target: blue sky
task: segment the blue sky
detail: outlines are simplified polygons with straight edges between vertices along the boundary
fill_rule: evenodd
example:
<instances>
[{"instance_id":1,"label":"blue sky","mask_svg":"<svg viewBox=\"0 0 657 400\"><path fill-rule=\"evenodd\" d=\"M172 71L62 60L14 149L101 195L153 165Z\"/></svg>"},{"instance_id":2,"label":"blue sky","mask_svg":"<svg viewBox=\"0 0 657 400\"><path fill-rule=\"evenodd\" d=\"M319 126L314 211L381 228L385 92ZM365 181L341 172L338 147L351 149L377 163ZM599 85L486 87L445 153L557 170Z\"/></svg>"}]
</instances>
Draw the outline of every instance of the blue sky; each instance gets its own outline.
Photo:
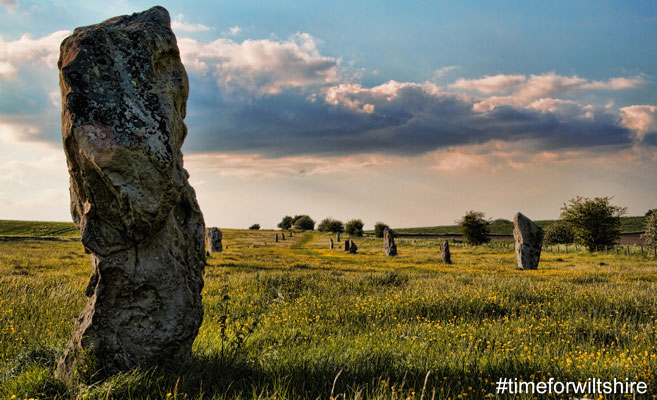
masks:
<instances>
[{"instance_id":1,"label":"blue sky","mask_svg":"<svg viewBox=\"0 0 657 400\"><path fill-rule=\"evenodd\" d=\"M657 207L657 47L657 3L651 1L509 2L334 2L248 1L196 2L161 2L169 11L190 81L187 124L190 132L184 148L185 161L209 225L243 228L256 222L272 228L283 214L307 213L319 220L330 215L343 220L360 217L370 226L380 219L394 226L450 224L468 209L482 210L491 218L511 218L517 210L537 219L558 217L560 205L574 196L614 196L614 203L628 207L631 215ZM137 1L101 2L0 0L0 209L0 218L68 220L67 175L60 140L56 61L59 42L76 27L148 8L154 4Z\"/></svg>"}]
</instances>

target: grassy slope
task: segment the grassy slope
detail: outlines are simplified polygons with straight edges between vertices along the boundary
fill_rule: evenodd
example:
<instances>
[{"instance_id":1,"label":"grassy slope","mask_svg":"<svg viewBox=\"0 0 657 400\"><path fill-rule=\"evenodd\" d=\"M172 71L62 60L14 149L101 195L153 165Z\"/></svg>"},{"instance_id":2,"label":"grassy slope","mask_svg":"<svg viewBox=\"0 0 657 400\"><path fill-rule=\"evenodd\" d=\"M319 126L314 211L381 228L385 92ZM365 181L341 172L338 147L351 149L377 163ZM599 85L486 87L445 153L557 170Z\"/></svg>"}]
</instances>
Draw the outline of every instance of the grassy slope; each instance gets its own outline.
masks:
<instances>
[{"instance_id":1,"label":"grassy slope","mask_svg":"<svg viewBox=\"0 0 657 400\"><path fill-rule=\"evenodd\" d=\"M69 391L51 377L54 363L70 337L75 317L85 304L84 289L91 269L80 243L32 241L0 242L0 398L39 398L134 399L185 398L195 399L254 398L329 398L335 377L341 371L332 395L344 394L346 398L419 399L429 370L424 398L482 398L495 390L491 382L502 376L536 380L554 377L565 380L626 378L649 381L651 393L657 394L657 298L654 294L657 280L657 260L649 258L544 252L539 271L516 271L513 252L489 248L452 248L455 265L442 266L436 241L398 240L399 256L393 259L382 256L380 240L356 238L360 254L350 256L340 249L328 250L329 235L314 233L301 234L275 244L272 231L224 230L225 251L208 259L203 296L205 315L190 362L170 372L138 371ZM239 333L245 333L257 321L255 331L233 357L229 355ZM230 318L222 341L221 322L227 313Z\"/></svg>"},{"instance_id":2,"label":"grassy slope","mask_svg":"<svg viewBox=\"0 0 657 400\"><path fill-rule=\"evenodd\" d=\"M5 220L0 220L0 236L19 237L58 238L65 238L67 239L80 237L79 232L72 222L51 222L29 221Z\"/></svg>"},{"instance_id":3,"label":"grassy slope","mask_svg":"<svg viewBox=\"0 0 657 400\"><path fill-rule=\"evenodd\" d=\"M460 234L459 228L456 224L449 226L420 227L414 228L394 228L395 232L399 234L416 235L456 235ZM621 217L621 234L643 233L645 228L645 217L641 216L636 216L632 217ZM490 224L490 233L493 235L513 235L513 225L512 221L496 220ZM539 220L535 223L542 227L546 227L555 220Z\"/></svg>"}]
</instances>

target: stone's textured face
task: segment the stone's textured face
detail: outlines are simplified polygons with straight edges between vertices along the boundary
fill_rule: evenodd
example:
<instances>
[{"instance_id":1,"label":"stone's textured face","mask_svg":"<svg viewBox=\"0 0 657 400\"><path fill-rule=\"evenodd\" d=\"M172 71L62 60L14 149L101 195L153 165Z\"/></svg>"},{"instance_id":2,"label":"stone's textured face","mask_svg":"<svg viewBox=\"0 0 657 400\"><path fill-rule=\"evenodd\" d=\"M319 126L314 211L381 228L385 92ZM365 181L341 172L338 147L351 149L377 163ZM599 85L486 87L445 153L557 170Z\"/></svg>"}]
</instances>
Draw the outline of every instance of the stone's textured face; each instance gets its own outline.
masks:
<instances>
[{"instance_id":1,"label":"stone's textured face","mask_svg":"<svg viewBox=\"0 0 657 400\"><path fill-rule=\"evenodd\" d=\"M350 247L350 240L348 239L344 241L345 245L344 243L344 249L345 251L349 251Z\"/></svg>"},{"instance_id":2,"label":"stone's textured face","mask_svg":"<svg viewBox=\"0 0 657 400\"><path fill-rule=\"evenodd\" d=\"M354 240L348 240L349 244L349 248L348 250L350 254L356 254L357 252L358 247L356 245L353 241Z\"/></svg>"},{"instance_id":3,"label":"stone's textured face","mask_svg":"<svg viewBox=\"0 0 657 400\"><path fill-rule=\"evenodd\" d=\"M444 264L450 264L452 263L451 258L451 254L450 252L448 240L444 240L441 246L441 258Z\"/></svg>"},{"instance_id":4,"label":"stone's textured face","mask_svg":"<svg viewBox=\"0 0 657 400\"><path fill-rule=\"evenodd\" d=\"M136 367L163 363L189 355L202 320L201 293L205 261L203 217L183 166L181 148L187 132L183 122L188 92L188 81L170 25L169 13L161 6L141 13L113 18L102 23L77 29L62 42L59 63L62 104L62 132L70 179L71 212L75 223L81 232L83 245L91 253L93 274L86 291L88 302L77 322L72 340L57 368L57 376L70 380L82 369L93 367L101 376Z\"/></svg>"},{"instance_id":5,"label":"stone's textured face","mask_svg":"<svg viewBox=\"0 0 657 400\"><path fill-rule=\"evenodd\" d=\"M521 213L517 213L514 217L514 227L515 251L519 268L524 270L531 269L537 269L539 263L544 233L543 229Z\"/></svg>"},{"instance_id":6,"label":"stone's textured face","mask_svg":"<svg viewBox=\"0 0 657 400\"><path fill-rule=\"evenodd\" d=\"M385 228L383 234L384 250L385 256L397 256L397 249L396 245L394 241L394 234L389 228Z\"/></svg>"},{"instance_id":7,"label":"stone's textured face","mask_svg":"<svg viewBox=\"0 0 657 400\"><path fill-rule=\"evenodd\" d=\"M334 243L333 239L330 239L329 245L329 249L333 249L334 247Z\"/></svg>"},{"instance_id":8,"label":"stone's textured face","mask_svg":"<svg viewBox=\"0 0 657 400\"><path fill-rule=\"evenodd\" d=\"M205 236L206 248L208 252L222 252L222 232L216 227L206 228Z\"/></svg>"}]
</instances>

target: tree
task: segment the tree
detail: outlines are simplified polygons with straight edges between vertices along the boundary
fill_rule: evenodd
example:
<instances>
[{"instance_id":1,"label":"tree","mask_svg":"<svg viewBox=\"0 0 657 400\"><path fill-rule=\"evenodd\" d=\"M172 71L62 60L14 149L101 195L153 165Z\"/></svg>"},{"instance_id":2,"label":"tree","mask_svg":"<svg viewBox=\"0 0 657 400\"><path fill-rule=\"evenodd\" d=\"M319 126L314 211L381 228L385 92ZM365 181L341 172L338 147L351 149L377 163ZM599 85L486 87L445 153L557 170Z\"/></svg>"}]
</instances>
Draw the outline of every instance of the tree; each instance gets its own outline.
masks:
<instances>
[{"instance_id":1,"label":"tree","mask_svg":"<svg viewBox=\"0 0 657 400\"><path fill-rule=\"evenodd\" d=\"M374 227L375 235L375 237L380 238L382 238L384 233L384 231L387 227L389 230L389 226L386 224L381 222L377 222Z\"/></svg>"},{"instance_id":2,"label":"tree","mask_svg":"<svg viewBox=\"0 0 657 400\"><path fill-rule=\"evenodd\" d=\"M589 251L593 251L599 246L614 245L620 237L620 226L621 222L620 217L626 213L626 208L610 204L611 197L597 197L593 199L578 196L570 200L562 208L561 219L571 224L577 242L587 247Z\"/></svg>"},{"instance_id":3,"label":"tree","mask_svg":"<svg viewBox=\"0 0 657 400\"><path fill-rule=\"evenodd\" d=\"M258 230L260 229L260 225L258 224L254 224L249 227L250 230Z\"/></svg>"},{"instance_id":4,"label":"tree","mask_svg":"<svg viewBox=\"0 0 657 400\"><path fill-rule=\"evenodd\" d=\"M652 213L653 214L657 213L657 208L653 209L648 210L645 214L645 217L649 217Z\"/></svg>"},{"instance_id":5,"label":"tree","mask_svg":"<svg viewBox=\"0 0 657 400\"><path fill-rule=\"evenodd\" d=\"M290 216L284 216L282 220L278 225L279 228L285 230L289 229L292 227L293 223L293 218Z\"/></svg>"},{"instance_id":6,"label":"tree","mask_svg":"<svg viewBox=\"0 0 657 400\"><path fill-rule=\"evenodd\" d=\"M363 222L359 219L355 219L348 221L345 226L345 232L350 235L355 236L362 236L363 234L363 226L364 226Z\"/></svg>"},{"instance_id":7,"label":"tree","mask_svg":"<svg viewBox=\"0 0 657 400\"><path fill-rule=\"evenodd\" d=\"M653 245L657 245L657 208L656 210L652 210L653 212L649 214L646 218L645 232L643 236L649 243Z\"/></svg>"},{"instance_id":8,"label":"tree","mask_svg":"<svg viewBox=\"0 0 657 400\"><path fill-rule=\"evenodd\" d=\"M463 236L467 243L474 245L479 245L490 241L489 234L489 229L490 221L485 218L485 213L472 210L466 213L457 223Z\"/></svg>"},{"instance_id":9,"label":"tree","mask_svg":"<svg viewBox=\"0 0 657 400\"><path fill-rule=\"evenodd\" d=\"M300 216L295 216L293 220L293 224L294 228L301 230L314 230L315 225L315 221L307 215L298 215Z\"/></svg>"},{"instance_id":10,"label":"tree","mask_svg":"<svg viewBox=\"0 0 657 400\"><path fill-rule=\"evenodd\" d=\"M573 243L575 239L575 235L572 226L566 221L561 220L557 220L546 227L545 230L544 242L547 244L568 244Z\"/></svg>"},{"instance_id":11,"label":"tree","mask_svg":"<svg viewBox=\"0 0 657 400\"><path fill-rule=\"evenodd\" d=\"M317 229L321 232L331 232L336 233L344 231L344 226L342 222L333 218L329 217L330 218L326 218L319 223Z\"/></svg>"}]
</instances>

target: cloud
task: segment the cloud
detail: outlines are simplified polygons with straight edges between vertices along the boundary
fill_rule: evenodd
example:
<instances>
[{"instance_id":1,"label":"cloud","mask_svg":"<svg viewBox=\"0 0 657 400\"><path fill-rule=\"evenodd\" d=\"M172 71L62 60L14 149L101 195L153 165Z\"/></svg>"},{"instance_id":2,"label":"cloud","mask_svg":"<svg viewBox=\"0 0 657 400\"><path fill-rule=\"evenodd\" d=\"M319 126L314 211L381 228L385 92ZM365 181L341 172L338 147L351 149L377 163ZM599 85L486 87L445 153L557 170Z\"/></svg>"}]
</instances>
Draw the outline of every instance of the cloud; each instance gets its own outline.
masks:
<instances>
[{"instance_id":1,"label":"cloud","mask_svg":"<svg viewBox=\"0 0 657 400\"><path fill-rule=\"evenodd\" d=\"M508 105L516 107L523 107L540 98L559 96L574 92L589 90L622 90L640 87L644 82L642 78L638 77L627 78L623 77L612 78L607 81L590 81L577 76L561 76L552 71L544 74L527 76L521 75L506 75L484 76L483 78L471 80L461 78L448 86L453 89L475 90L483 94L504 93L512 92L505 96L492 96L477 102L474 106L475 111L486 111L502 105Z\"/></svg>"},{"instance_id":2,"label":"cloud","mask_svg":"<svg viewBox=\"0 0 657 400\"><path fill-rule=\"evenodd\" d=\"M657 106L649 105L632 105L620 109L621 113L622 122L626 127L635 131L639 140L643 140L648 134L654 138L657 137Z\"/></svg>"},{"instance_id":3,"label":"cloud","mask_svg":"<svg viewBox=\"0 0 657 400\"><path fill-rule=\"evenodd\" d=\"M24 66L40 64L50 69L56 69L56 65L59 54L59 47L62 40L71 33L69 31L57 31L46 36L34 40L30 35L22 35L19 40L10 41L6 41L0 36L0 77L7 79L14 79L17 75L17 71L21 70Z\"/></svg>"},{"instance_id":4,"label":"cloud","mask_svg":"<svg viewBox=\"0 0 657 400\"><path fill-rule=\"evenodd\" d=\"M15 0L0 0L0 5L5 7L6 8L11 12L12 12L16 9L17 5L17 1Z\"/></svg>"},{"instance_id":5,"label":"cloud","mask_svg":"<svg viewBox=\"0 0 657 400\"><path fill-rule=\"evenodd\" d=\"M223 38L204 44L188 38L183 38L178 41L184 65L192 72L199 74L211 74L219 87L228 92L238 91L244 94L258 96L278 94L287 89L300 89L337 82L340 78L338 72L339 59L319 55L317 40L309 34L297 33L284 41L262 40L246 40L240 43Z\"/></svg>"},{"instance_id":6,"label":"cloud","mask_svg":"<svg viewBox=\"0 0 657 400\"><path fill-rule=\"evenodd\" d=\"M234 36L238 35L241 31L242 29L238 26L234 26L229 28L228 32L225 33L230 36Z\"/></svg>"},{"instance_id":7,"label":"cloud","mask_svg":"<svg viewBox=\"0 0 657 400\"><path fill-rule=\"evenodd\" d=\"M354 156L338 157L298 156L272 158L268 158L259 154L201 153L185 155L185 167L197 173L209 173L216 176L265 179L304 175L309 176L343 173L364 168L377 167L401 161L397 159L374 154L367 154Z\"/></svg>"},{"instance_id":8,"label":"cloud","mask_svg":"<svg viewBox=\"0 0 657 400\"><path fill-rule=\"evenodd\" d=\"M175 18L171 21L171 26L174 31L187 32L199 32L208 31L212 29L205 25L201 24L197 24L187 23L183 21L184 17L183 14L177 14Z\"/></svg>"},{"instance_id":9,"label":"cloud","mask_svg":"<svg viewBox=\"0 0 657 400\"><path fill-rule=\"evenodd\" d=\"M436 69L433 73L433 78L436 79L442 78L450 72L456 70L460 68L460 66L454 65L449 65L451 66L446 66Z\"/></svg>"},{"instance_id":10,"label":"cloud","mask_svg":"<svg viewBox=\"0 0 657 400\"><path fill-rule=\"evenodd\" d=\"M515 88L521 83L525 82L527 78L523 75L509 75L499 74L492 76L486 75L481 78L472 80L461 78L449 85L450 88L472 90L476 90L482 93L488 94L496 92L505 92Z\"/></svg>"}]
</instances>

